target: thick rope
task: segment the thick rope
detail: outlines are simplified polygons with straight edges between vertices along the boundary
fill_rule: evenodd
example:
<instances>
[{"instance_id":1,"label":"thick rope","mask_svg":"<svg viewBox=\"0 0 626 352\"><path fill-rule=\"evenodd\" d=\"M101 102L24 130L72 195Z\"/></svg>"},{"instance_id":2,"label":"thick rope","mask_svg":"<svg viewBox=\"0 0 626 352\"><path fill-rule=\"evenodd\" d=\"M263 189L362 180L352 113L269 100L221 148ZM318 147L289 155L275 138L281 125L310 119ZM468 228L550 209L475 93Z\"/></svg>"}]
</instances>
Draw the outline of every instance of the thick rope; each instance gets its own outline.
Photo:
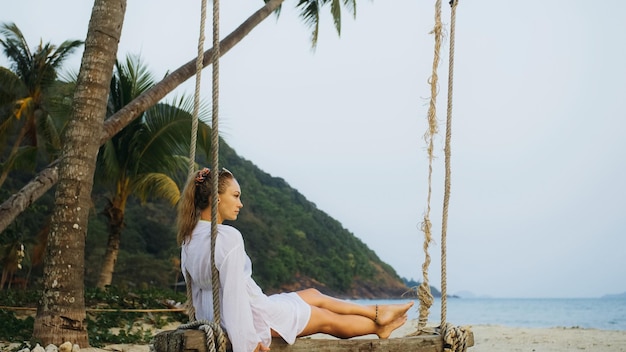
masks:
<instances>
[{"instance_id":1,"label":"thick rope","mask_svg":"<svg viewBox=\"0 0 626 352\"><path fill-rule=\"evenodd\" d=\"M220 54L219 37L219 0L213 0L213 58L212 67L213 73L212 78L212 144L212 168L214 172L212 179L212 187L211 238L211 263L214 263L215 244L217 235L217 199L219 174L218 157L218 146L219 142L218 129L219 71L219 58ZM179 329L199 328L205 332L207 348L209 352L226 351L227 339L221 327L221 318L219 296L219 273L215 265L212 266L213 302L214 322L197 321L193 305L192 288L192 277L186 272L186 281L187 297L186 308L191 323L181 325ZM200 105L201 75L203 65L206 13L206 0L201 0L201 16L200 31L198 43L198 53L196 61L196 79L192 125L189 166L190 173L195 172L195 156L197 140L198 118Z\"/></svg>"},{"instance_id":2,"label":"thick rope","mask_svg":"<svg viewBox=\"0 0 626 352\"><path fill-rule=\"evenodd\" d=\"M219 324L213 321L201 320L197 320L187 324L183 324L178 327L178 329L197 329L201 330L205 332L207 351L213 352L216 351L225 351L225 347L221 350L220 347L221 341L226 341L227 337L223 330Z\"/></svg>"},{"instance_id":3,"label":"thick rope","mask_svg":"<svg viewBox=\"0 0 626 352\"><path fill-rule=\"evenodd\" d=\"M454 326L448 323L441 328L442 332L443 340L443 352L463 352L467 351L469 340L469 334L471 330L468 326L460 327Z\"/></svg>"},{"instance_id":4,"label":"thick rope","mask_svg":"<svg viewBox=\"0 0 626 352\"><path fill-rule=\"evenodd\" d=\"M214 260L215 244L217 235L217 219L218 197L219 169L219 139L218 134L219 82L219 63L220 49L218 28L219 14L219 0L213 0L213 44L214 50L212 60L212 128L211 133L212 165L212 169L214 173L211 178L212 182L211 237L211 263L215 263ZM217 323L221 322L219 302L219 273L215 265L213 265L212 278L213 290L214 318Z\"/></svg>"},{"instance_id":5,"label":"thick rope","mask_svg":"<svg viewBox=\"0 0 626 352\"><path fill-rule=\"evenodd\" d=\"M423 281L418 288L419 308L418 326L417 330L420 331L424 329L428 319L429 311L434 299L430 291L428 276L428 269L431 261L428 249L429 245L432 240L430 216L432 188L432 179L434 152L434 137L438 131L436 112L436 98L438 90L438 78L437 71L440 59L440 49L443 35L442 33L441 10L441 0L437 0L435 7L435 26L431 33L435 34L435 44L433 64L431 77L429 81L431 88L431 95L428 116L429 127L424 137L428 144L427 152L429 161L428 182L427 207L421 229L425 234L423 248L425 255L425 260L422 266Z\"/></svg>"},{"instance_id":6,"label":"thick rope","mask_svg":"<svg viewBox=\"0 0 626 352\"><path fill-rule=\"evenodd\" d=\"M448 211L451 186L451 147L453 84L454 62L455 36L456 8L458 4L458 0L450 0L451 10L450 41L448 80L447 115L446 124L446 132L444 152L445 156L445 183L442 222L441 255L441 266L442 270L441 283L441 322L440 327L442 332L444 345L444 352L465 352L467 349L468 339L470 331L470 327L458 327L446 322L447 304L447 266L446 262L447 252L446 248Z\"/></svg>"},{"instance_id":7,"label":"thick rope","mask_svg":"<svg viewBox=\"0 0 626 352\"><path fill-rule=\"evenodd\" d=\"M200 31L198 43L198 52L196 62L196 67L194 100L194 104L192 116L192 123L190 144L189 167L189 174L195 172L195 158L197 139L199 107L200 106L201 84L201 72L203 68L203 49L205 37L206 7L206 0L201 0L201 10ZM195 321L195 308L193 307L191 283L192 279L188 272L184 273L186 285L187 300L185 303L185 307L190 321Z\"/></svg>"},{"instance_id":8,"label":"thick rope","mask_svg":"<svg viewBox=\"0 0 626 352\"><path fill-rule=\"evenodd\" d=\"M189 173L195 172L195 166L198 124L199 124L198 119L200 106L201 80L201 74L203 67L203 59L205 35L206 9L206 0L201 0L201 11L200 30L197 50L196 67L195 81L194 104L192 116L191 143L190 141Z\"/></svg>"},{"instance_id":9,"label":"thick rope","mask_svg":"<svg viewBox=\"0 0 626 352\"><path fill-rule=\"evenodd\" d=\"M447 301L447 230L448 210L451 186L451 144L452 118L453 84L454 62L455 34L456 8L458 1L450 0L451 10L450 40L449 59L448 82L447 112L445 145L444 149L445 161L445 183L442 222L441 255L441 292L442 296L441 307L441 326L446 325Z\"/></svg>"},{"instance_id":10,"label":"thick rope","mask_svg":"<svg viewBox=\"0 0 626 352\"><path fill-rule=\"evenodd\" d=\"M214 320L217 327L221 326L221 313L219 296L220 286L219 272L215 264L215 245L217 237L217 222L218 194L219 172L219 68L220 49L219 20L219 0L213 0L213 45L212 68L212 127L211 132L212 162L212 168L214 173L212 178L212 183L211 234L211 251L213 299L214 315ZM220 352L226 351L226 339L223 333L217 336L217 347ZM207 338L207 344L210 339Z\"/></svg>"},{"instance_id":11,"label":"thick rope","mask_svg":"<svg viewBox=\"0 0 626 352\"><path fill-rule=\"evenodd\" d=\"M185 278L187 290L187 298L185 305L189 319L189 323L180 325L177 329L199 329L204 331L206 336L205 340L208 352L226 351L227 337L219 322L212 322L205 320L196 320L195 309L192 303L192 279L188 272L185 273Z\"/></svg>"},{"instance_id":12,"label":"thick rope","mask_svg":"<svg viewBox=\"0 0 626 352\"><path fill-rule=\"evenodd\" d=\"M184 305L184 307L186 310L189 320L189 322L192 322L196 320L195 312L195 308L193 305L192 283L192 279L188 272L186 270L184 276L185 277L186 289L186 301Z\"/></svg>"}]
</instances>

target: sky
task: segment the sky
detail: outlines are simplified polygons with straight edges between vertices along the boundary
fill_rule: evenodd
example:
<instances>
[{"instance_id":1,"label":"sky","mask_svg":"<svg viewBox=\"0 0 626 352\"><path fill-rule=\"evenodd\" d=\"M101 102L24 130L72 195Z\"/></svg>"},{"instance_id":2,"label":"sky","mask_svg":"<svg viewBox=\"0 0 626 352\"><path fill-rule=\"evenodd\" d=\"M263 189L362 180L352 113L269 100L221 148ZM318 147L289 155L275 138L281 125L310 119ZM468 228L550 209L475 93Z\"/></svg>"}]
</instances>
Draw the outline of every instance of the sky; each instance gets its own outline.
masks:
<instances>
[{"instance_id":1,"label":"sky","mask_svg":"<svg viewBox=\"0 0 626 352\"><path fill-rule=\"evenodd\" d=\"M456 18L451 151L451 189L447 227L446 283L449 294L466 292L493 297L593 297L626 292L626 124L624 102L626 90L626 1L541 0L515 1L477 0L459 2ZM329 8L323 9L318 46L312 51L309 29L297 15L294 1L285 0L280 18L272 15L220 60L219 133L237 153L273 176L280 177L369 246L402 277L422 280L424 234L419 229L428 205L428 161L425 138L433 62L435 1L357 1L356 19L344 11L340 36L333 28ZM129 1L117 57L139 53L156 77L178 68L196 56L200 23L200 1ZM32 48L42 40L56 44L68 39L84 39L93 2L82 0L25 0L0 3L0 22L15 22ZM449 43L448 34L441 49L437 106L440 133L435 137L430 218L434 239L428 250L432 260L427 272L430 284L441 288L441 239ZM262 0L220 2L220 33L223 38L263 4ZM211 69L202 72L202 95L205 102L211 99ZM442 17L447 35L450 29L450 6L443 0ZM211 5L209 1L205 49L211 48ZM194 77L173 93L193 95ZM81 51L68 60L68 68L79 71ZM0 65L7 66L4 56L0 55Z\"/></svg>"}]
</instances>

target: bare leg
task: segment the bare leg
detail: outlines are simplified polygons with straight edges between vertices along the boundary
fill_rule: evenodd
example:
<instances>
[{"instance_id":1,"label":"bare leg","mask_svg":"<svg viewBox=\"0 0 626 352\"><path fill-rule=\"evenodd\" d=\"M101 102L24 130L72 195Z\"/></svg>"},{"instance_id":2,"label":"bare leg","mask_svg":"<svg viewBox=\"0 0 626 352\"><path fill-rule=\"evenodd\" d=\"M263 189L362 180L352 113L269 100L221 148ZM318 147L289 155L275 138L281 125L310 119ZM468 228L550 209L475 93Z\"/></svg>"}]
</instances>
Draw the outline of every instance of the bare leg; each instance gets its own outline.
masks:
<instances>
[{"instance_id":1,"label":"bare leg","mask_svg":"<svg viewBox=\"0 0 626 352\"><path fill-rule=\"evenodd\" d=\"M411 301L403 304L377 305L362 305L334 298L323 294L315 289L307 289L297 292L303 300L312 306L322 308L341 315L359 315L370 319L383 326L392 323L398 318L406 315L407 311L413 306L414 302Z\"/></svg>"},{"instance_id":2,"label":"bare leg","mask_svg":"<svg viewBox=\"0 0 626 352\"><path fill-rule=\"evenodd\" d=\"M388 338L392 332L404 324L407 319L406 315L400 316L388 324L384 325L377 324L371 319L360 315L338 314L322 308L311 306L311 317L306 327L298 336L306 336L317 333L325 333L340 338L348 338L372 334L376 334L379 338L384 339Z\"/></svg>"}]
</instances>

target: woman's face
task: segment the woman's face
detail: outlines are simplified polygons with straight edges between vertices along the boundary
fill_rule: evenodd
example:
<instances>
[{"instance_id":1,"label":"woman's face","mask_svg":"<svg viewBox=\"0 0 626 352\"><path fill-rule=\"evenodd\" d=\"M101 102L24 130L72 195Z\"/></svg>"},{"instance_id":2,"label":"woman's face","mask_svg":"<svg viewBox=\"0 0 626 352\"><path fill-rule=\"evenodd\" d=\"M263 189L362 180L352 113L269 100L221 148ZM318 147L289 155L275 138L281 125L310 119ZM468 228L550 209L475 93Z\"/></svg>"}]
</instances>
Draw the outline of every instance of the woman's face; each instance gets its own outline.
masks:
<instances>
[{"instance_id":1,"label":"woman's face","mask_svg":"<svg viewBox=\"0 0 626 352\"><path fill-rule=\"evenodd\" d=\"M239 184L234 178L227 180L226 184L226 188L224 192L218 196L218 215L220 219L219 224L225 220L236 220L238 216L240 210L243 206L243 203L241 201L241 190Z\"/></svg>"}]
</instances>

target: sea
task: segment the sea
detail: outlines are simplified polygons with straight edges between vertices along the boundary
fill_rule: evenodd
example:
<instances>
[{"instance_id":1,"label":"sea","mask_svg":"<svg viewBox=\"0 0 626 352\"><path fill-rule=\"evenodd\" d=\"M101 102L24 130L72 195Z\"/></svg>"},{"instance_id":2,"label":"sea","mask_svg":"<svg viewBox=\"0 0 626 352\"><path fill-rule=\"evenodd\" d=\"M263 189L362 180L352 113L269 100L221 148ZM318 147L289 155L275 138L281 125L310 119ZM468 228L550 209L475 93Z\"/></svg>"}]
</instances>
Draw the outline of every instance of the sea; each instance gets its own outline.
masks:
<instances>
[{"instance_id":1,"label":"sea","mask_svg":"<svg viewBox=\"0 0 626 352\"><path fill-rule=\"evenodd\" d=\"M531 298L448 298L446 302L446 321L456 326L473 325L497 325L513 327L547 328L554 327L577 328L589 328L605 330L615 330L626 331L626 298L551 298L547 299ZM427 325L439 326L441 321L441 300L436 298L429 310L428 321ZM361 304L391 304L402 302L402 300L353 300ZM419 300L415 300L415 306L410 309L408 313L409 319L417 320L419 315L418 310Z\"/></svg>"}]
</instances>

